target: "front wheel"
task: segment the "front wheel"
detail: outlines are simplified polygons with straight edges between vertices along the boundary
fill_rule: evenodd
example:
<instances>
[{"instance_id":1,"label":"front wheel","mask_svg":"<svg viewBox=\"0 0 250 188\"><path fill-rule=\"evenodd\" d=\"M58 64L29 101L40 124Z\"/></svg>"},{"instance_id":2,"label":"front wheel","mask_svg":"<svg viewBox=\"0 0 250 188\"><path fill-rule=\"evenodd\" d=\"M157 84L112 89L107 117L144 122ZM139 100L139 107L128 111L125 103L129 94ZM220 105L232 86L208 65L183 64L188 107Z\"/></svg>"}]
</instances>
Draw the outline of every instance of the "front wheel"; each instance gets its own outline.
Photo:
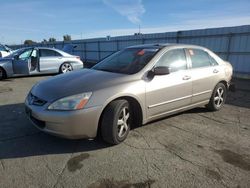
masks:
<instances>
[{"instance_id":1,"label":"front wheel","mask_svg":"<svg viewBox=\"0 0 250 188\"><path fill-rule=\"evenodd\" d=\"M218 83L215 88L213 92L208 105L207 106L208 109L212 111L217 111L221 109L225 102L227 94L227 90L225 85L222 83Z\"/></svg>"},{"instance_id":2,"label":"front wheel","mask_svg":"<svg viewBox=\"0 0 250 188\"><path fill-rule=\"evenodd\" d=\"M64 73L72 71L73 69L72 65L69 63L63 63L60 68L60 72L59 70L60 73Z\"/></svg>"},{"instance_id":3,"label":"front wheel","mask_svg":"<svg viewBox=\"0 0 250 188\"><path fill-rule=\"evenodd\" d=\"M101 133L103 138L107 143L114 144L118 144L122 142L126 139L130 129L131 121L131 113L130 106L128 102L128 101L122 99L120 100L116 100L111 102L104 111L101 122Z\"/></svg>"}]
</instances>

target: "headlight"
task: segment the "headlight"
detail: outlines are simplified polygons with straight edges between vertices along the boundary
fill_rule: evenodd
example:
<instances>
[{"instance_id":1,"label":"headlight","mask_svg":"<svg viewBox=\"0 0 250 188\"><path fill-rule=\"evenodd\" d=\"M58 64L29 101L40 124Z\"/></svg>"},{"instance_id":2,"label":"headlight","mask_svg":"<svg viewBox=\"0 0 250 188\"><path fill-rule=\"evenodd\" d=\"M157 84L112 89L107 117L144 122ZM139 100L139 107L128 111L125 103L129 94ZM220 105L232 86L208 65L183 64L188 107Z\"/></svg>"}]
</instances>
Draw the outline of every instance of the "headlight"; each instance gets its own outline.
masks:
<instances>
[{"instance_id":1,"label":"headlight","mask_svg":"<svg viewBox=\"0 0 250 188\"><path fill-rule=\"evenodd\" d=\"M84 93L71 96L60 99L56 101L50 105L49 105L48 109L51 110L76 110L83 109L84 107L87 103L92 94L92 92L86 92L88 93Z\"/></svg>"}]
</instances>

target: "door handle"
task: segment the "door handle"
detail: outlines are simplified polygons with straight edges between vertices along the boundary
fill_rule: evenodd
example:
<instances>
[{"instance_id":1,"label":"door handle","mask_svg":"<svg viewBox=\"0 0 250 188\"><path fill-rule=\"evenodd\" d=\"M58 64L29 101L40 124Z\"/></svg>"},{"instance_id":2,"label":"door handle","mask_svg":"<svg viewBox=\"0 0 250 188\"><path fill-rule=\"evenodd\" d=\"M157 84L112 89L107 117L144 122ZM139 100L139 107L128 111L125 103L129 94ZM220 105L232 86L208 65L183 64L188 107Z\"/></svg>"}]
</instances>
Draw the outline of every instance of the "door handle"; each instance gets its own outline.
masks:
<instances>
[{"instance_id":1,"label":"door handle","mask_svg":"<svg viewBox=\"0 0 250 188\"><path fill-rule=\"evenodd\" d=\"M191 79L191 76L185 75L183 78L183 80L187 80Z\"/></svg>"},{"instance_id":2,"label":"door handle","mask_svg":"<svg viewBox=\"0 0 250 188\"><path fill-rule=\"evenodd\" d=\"M219 72L216 68L215 70L214 68L213 73L218 73Z\"/></svg>"}]
</instances>

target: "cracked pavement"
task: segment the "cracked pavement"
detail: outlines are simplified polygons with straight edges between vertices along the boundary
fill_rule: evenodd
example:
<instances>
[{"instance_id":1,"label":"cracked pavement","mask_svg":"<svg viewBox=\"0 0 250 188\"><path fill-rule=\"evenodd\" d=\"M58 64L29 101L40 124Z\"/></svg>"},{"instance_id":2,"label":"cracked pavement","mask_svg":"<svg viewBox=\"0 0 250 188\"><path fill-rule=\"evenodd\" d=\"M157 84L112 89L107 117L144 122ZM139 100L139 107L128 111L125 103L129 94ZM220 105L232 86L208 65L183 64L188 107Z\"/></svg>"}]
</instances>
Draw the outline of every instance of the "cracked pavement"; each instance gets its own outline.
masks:
<instances>
[{"instance_id":1,"label":"cracked pavement","mask_svg":"<svg viewBox=\"0 0 250 188\"><path fill-rule=\"evenodd\" d=\"M250 187L250 80L235 80L237 89L235 93L229 93L227 103L220 112L209 112L202 107L162 119L132 130L124 143L116 146L110 146L98 140L68 140L55 137L42 133L32 126L25 116L23 102L26 95L34 83L49 76L13 78L0 82L0 188L17 187L49 187L85 187L89 188L116 187L234 187Z\"/></svg>"}]
</instances>

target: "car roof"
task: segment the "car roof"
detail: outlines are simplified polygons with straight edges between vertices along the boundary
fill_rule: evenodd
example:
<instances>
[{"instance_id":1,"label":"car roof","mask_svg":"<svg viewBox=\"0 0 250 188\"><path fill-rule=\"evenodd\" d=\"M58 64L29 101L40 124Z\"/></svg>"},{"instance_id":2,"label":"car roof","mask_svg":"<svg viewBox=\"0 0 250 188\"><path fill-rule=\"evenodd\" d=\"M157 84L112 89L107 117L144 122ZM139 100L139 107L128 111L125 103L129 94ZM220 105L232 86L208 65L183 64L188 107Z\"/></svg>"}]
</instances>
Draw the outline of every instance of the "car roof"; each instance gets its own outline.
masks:
<instances>
[{"instance_id":1,"label":"car roof","mask_svg":"<svg viewBox=\"0 0 250 188\"><path fill-rule=\"evenodd\" d=\"M31 47L33 46L29 47L24 47L19 49L33 49L31 48L41 49L54 50L60 50L56 48L51 47L53 48L49 47L45 47L35 46Z\"/></svg>"},{"instance_id":2,"label":"car roof","mask_svg":"<svg viewBox=\"0 0 250 188\"><path fill-rule=\"evenodd\" d=\"M186 44L174 43L155 43L151 44L146 44L136 45L128 47L129 48L157 48L172 47L179 47L188 48L192 48L207 49L207 48L201 46L195 45Z\"/></svg>"},{"instance_id":3,"label":"car roof","mask_svg":"<svg viewBox=\"0 0 250 188\"><path fill-rule=\"evenodd\" d=\"M56 48L46 47L32 46L34 47L24 47L17 50L23 49L21 50L34 49L39 49L50 50L54 50L60 53L61 55L66 56L72 56L72 55L65 52L61 50Z\"/></svg>"}]
</instances>

